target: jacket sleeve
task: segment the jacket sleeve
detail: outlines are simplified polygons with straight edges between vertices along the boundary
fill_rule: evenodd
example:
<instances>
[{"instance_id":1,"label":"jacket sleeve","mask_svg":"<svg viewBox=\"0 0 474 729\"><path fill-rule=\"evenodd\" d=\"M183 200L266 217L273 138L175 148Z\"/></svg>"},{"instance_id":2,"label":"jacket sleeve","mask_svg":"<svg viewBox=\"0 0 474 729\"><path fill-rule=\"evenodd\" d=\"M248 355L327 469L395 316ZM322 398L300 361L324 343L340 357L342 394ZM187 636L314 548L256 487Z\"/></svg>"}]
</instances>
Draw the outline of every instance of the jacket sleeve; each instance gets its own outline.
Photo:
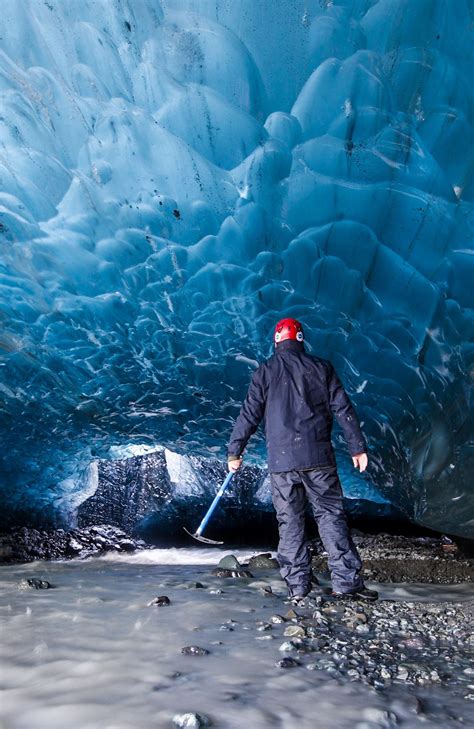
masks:
<instances>
[{"instance_id":1,"label":"jacket sleeve","mask_svg":"<svg viewBox=\"0 0 474 729\"><path fill-rule=\"evenodd\" d=\"M342 429L350 454L353 456L367 451L367 445L361 430L357 416L349 398L331 363L328 363L328 390L330 407Z\"/></svg>"},{"instance_id":2,"label":"jacket sleeve","mask_svg":"<svg viewBox=\"0 0 474 729\"><path fill-rule=\"evenodd\" d=\"M228 445L228 457L236 457L241 456L251 435L256 431L264 415L266 399L266 389L264 385L263 370L260 366L254 373L245 399L233 428Z\"/></svg>"}]
</instances>

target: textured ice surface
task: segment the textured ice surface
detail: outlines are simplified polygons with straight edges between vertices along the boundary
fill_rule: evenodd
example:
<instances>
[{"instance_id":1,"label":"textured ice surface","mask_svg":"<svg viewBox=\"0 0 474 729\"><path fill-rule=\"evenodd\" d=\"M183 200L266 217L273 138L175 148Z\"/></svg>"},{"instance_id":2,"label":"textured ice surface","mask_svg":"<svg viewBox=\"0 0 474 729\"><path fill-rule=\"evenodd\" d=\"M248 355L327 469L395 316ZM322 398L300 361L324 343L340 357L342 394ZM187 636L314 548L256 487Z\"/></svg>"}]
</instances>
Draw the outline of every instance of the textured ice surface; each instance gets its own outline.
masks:
<instances>
[{"instance_id":1,"label":"textured ice surface","mask_svg":"<svg viewBox=\"0 0 474 729\"><path fill-rule=\"evenodd\" d=\"M284 314L303 320L311 352L331 359L358 409L371 449L370 482L355 476L339 434L335 440L346 493L378 492L419 522L451 533L473 534L472 474L474 463L469 403L473 369L473 179L472 4L467 0L328 0L319 2L254 0L27 1L3 0L0 48L0 303L2 315L0 397L2 440L1 471L4 511L17 521L35 513L45 519L68 513L94 489L94 457L110 458L109 447L166 445L179 453L220 457L256 361L269 354L272 323ZM255 463L263 460L262 439L248 450Z\"/></svg>"}]
</instances>

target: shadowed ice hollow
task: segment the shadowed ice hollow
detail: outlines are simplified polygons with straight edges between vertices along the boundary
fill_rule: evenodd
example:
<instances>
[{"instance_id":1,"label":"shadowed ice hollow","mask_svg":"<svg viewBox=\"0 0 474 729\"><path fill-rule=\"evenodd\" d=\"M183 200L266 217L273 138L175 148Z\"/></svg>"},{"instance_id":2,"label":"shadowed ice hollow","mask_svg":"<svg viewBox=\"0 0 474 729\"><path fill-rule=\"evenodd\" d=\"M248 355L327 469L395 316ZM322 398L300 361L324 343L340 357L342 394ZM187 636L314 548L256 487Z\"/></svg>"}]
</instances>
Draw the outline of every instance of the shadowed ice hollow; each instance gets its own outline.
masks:
<instances>
[{"instance_id":1,"label":"shadowed ice hollow","mask_svg":"<svg viewBox=\"0 0 474 729\"><path fill-rule=\"evenodd\" d=\"M5 521L66 519L93 490L93 459L113 457L110 448L152 448L159 444L186 456L223 458L227 439L255 364L270 354L272 325L283 315L303 320L310 352L332 360L359 413L371 450L369 473L356 476L339 432L334 437L345 494L386 499L419 523L454 534L474 536L472 387L473 369L474 96L471 85L473 8L469 0L324 0L308 3L303 0L163 0L81 1L3 0L0 46L0 299L2 321L0 369L1 484ZM264 463L263 437L248 448L248 463Z\"/></svg>"}]
</instances>

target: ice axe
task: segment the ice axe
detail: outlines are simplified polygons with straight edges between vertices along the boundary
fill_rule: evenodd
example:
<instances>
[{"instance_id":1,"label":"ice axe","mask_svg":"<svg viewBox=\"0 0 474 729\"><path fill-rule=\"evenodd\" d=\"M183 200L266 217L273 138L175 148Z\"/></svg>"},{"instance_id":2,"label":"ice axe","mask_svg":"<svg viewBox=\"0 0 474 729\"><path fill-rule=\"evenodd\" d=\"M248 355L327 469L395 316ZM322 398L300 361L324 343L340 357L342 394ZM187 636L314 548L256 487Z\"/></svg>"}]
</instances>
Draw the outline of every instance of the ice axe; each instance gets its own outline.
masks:
<instances>
[{"instance_id":1,"label":"ice axe","mask_svg":"<svg viewBox=\"0 0 474 729\"><path fill-rule=\"evenodd\" d=\"M224 543L223 541L216 541L202 536L202 533L207 525L218 503L227 487L231 481L234 474L230 471L219 489L201 523L196 531L192 533L183 526L184 530L193 538L203 543L214 545L220 545Z\"/></svg>"}]
</instances>

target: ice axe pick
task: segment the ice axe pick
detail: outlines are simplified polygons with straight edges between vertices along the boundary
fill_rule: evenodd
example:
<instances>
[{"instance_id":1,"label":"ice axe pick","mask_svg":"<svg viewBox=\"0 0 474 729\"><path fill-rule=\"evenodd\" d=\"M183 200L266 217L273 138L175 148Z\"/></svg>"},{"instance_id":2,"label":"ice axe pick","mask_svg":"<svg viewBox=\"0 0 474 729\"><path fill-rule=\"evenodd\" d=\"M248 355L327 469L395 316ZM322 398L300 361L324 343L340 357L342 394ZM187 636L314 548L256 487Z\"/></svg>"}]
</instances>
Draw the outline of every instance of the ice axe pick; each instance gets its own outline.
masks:
<instances>
[{"instance_id":1,"label":"ice axe pick","mask_svg":"<svg viewBox=\"0 0 474 729\"><path fill-rule=\"evenodd\" d=\"M190 536L199 541L206 544L216 545L220 545L224 543L223 541L216 541L202 536L202 533L206 527L214 511L224 492L231 481L234 474L230 471L216 494L209 508L197 530L192 534L185 526L184 529Z\"/></svg>"}]
</instances>

